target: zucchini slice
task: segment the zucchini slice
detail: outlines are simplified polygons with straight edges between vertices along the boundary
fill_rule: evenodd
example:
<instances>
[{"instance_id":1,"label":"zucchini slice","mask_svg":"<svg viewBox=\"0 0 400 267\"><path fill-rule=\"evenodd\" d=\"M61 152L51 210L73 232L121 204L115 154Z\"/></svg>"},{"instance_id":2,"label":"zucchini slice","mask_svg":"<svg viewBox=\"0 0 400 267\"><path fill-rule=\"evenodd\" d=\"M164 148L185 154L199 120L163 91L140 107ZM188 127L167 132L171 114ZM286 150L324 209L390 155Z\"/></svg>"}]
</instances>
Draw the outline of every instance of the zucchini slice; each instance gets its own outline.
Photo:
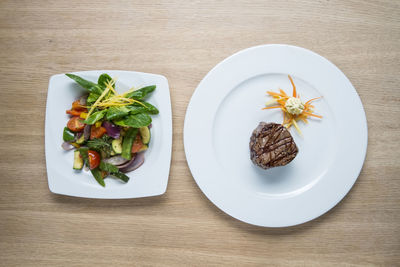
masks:
<instances>
[{"instance_id":1,"label":"zucchini slice","mask_svg":"<svg viewBox=\"0 0 400 267\"><path fill-rule=\"evenodd\" d=\"M122 138L118 138L120 139L115 139L112 141L112 145L113 151L117 154L121 154L122 152Z\"/></svg>"},{"instance_id":2,"label":"zucchini slice","mask_svg":"<svg viewBox=\"0 0 400 267\"><path fill-rule=\"evenodd\" d=\"M79 151L77 150L75 150L74 153L74 158L73 169L77 170L81 170L83 167L83 160L81 156Z\"/></svg>"},{"instance_id":3,"label":"zucchini slice","mask_svg":"<svg viewBox=\"0 0 400 267\"><path fill-rule=\"evenodd\" d=\"M143 144L147 145L148 144L149 144L151 136L149 128L146 126L144 127L142 127L139 129Z\"/></svg>"}]
</instances>

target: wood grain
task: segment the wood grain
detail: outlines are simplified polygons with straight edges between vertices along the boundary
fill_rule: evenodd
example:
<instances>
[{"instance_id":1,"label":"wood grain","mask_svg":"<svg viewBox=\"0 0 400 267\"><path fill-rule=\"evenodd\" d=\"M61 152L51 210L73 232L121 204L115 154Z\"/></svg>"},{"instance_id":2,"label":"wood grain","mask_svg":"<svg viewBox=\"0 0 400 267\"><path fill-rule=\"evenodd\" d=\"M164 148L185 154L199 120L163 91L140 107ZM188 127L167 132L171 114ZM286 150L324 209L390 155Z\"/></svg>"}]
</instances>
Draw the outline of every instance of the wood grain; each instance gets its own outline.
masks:
<instances>
[{"instance_id":1,"label":"wood grain","mask_svg":"<svg viewBox=\"0 0 400 267\"><path fill-rule=\"evenodd\" d=\"M400 88L400 2L389 0L365 1L358 0L342 1L179 1L0 1L0 77L2 82L0 92L0 168L0 266L52 266L191 265L206 266L211 265L338 266L397 266L400 261ZM182 131L186 107L195 88L204 75L220 61L235 52L248 47L267 43L287 43L311 49L334 62L352 82L362 99L368 119L369 141L367 157L360 177L348 196L327 214L311 222L291 228L267 229L248 225L233 219L213 206L199 190L188 169L183 150ZM113 69L132 70L163 74L169 79L173 109L173 156L167 193L161 197L115 201L83 199L54 195L48 191L44 152L44 118L48 79L52 74L91 69Z\"/></svg>"}]
</instances>

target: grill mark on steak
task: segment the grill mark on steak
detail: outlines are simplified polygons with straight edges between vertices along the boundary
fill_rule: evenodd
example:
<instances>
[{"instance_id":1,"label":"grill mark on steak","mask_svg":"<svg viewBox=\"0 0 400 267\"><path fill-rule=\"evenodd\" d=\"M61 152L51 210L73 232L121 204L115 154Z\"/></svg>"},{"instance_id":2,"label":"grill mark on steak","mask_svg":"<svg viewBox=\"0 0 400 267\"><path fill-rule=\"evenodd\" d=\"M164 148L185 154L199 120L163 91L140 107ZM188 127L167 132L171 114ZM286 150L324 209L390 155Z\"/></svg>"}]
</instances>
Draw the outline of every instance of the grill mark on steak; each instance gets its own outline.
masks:
<instances>
[{"instance_id":1,"label":"grill mark on steak","mask_svg":"<svg viewBox=\"0 0 400 267\"><path fill-rule=\"evenodd\" d=\"M259 126L254 130L250 140L250 156L253 163L264 169L285 165L292 161L296 156L298 152L298 149L292 137L287 129L280 124L260 122Z\"/></svg>"}]
</instances>

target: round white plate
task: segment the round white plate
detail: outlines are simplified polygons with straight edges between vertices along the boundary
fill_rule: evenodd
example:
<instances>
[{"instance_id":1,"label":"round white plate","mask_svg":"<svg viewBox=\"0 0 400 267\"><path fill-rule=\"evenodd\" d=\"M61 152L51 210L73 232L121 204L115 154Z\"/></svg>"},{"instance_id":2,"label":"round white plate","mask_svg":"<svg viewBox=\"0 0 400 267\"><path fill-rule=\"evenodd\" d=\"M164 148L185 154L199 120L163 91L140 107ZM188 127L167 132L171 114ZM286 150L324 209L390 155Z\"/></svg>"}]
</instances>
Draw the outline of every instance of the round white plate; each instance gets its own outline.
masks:
<instances>
[{"instance_id":1,"label":"round white plate","mask_svg":"<svg viewBox=\"0 0 400 267\"><path fill-rule=\"evenodd\" d=\"M184 128L184 144L187 161L192 174L198 185L207 197L219 208L236 219L255 225L270 227L286 227L306 222L323 214L336 205L348 192L357 179L365 159L367 144L367 124L362 104L355 89L343 73L329 61L316 53L299 47L284 45L263 45L243 50L225 59L210 71L201 82L194 93L187 109ZM299 136L293 127L290 131L299 149L297 157L288 165L267 170L262 170L250 161L249 140L252 132L261 121L282 123L283 118L280 110L261 110L269 98L266 94L266 90L277 91L279 87L291 95L292 89L287 74L292 76L303 101L320 96L324 98L314 102L315 113L323 115L323 119L310 119L310 124L299 123L304 137Z\"/></svg>"}]
</instances>

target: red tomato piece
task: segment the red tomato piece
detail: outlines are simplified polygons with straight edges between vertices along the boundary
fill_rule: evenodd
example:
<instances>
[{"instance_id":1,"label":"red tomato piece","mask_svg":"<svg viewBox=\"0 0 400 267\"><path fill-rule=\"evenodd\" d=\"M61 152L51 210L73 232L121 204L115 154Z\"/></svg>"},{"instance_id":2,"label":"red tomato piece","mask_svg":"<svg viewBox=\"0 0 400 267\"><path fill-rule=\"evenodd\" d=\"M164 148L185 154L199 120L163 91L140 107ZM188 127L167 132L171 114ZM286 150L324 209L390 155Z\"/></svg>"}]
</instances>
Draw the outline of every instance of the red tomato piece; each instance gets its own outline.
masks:
<instances>
[{"instance_id":1,"label":"red tomato piece","mask_svg":"<svg viewBox=\"0 0 400 267\"><path fill-rule=\"evenodd\" d=\"M85 126L82 119L80 117L74 116L68 121L67 126L71 131L75 132L79 132L83 130Z\"/></svg>"},{"instance_id":2,"label":"red tomato piece","mask_svg":"<svg viewBox=\"0 0 400 267\"><path fill-rule=\"evenodd\" d=\"M138 134L136 137L135 141L133 143L131 152L133 153L137 153L143 146L143 143L140 135Z\"/></svg>"},{"instance_id":3,"label":"red tomato piece","mask_svg":"<svg viewBox=\"0 0 400 267\"><path fill-rule=\"evenodd\" d=\"M97 127L94 125L92 125L91 130L90 139L99 138L100 138L107 132L106 128L102 127L103 126Z\"/></svg>"},{"instance_id":4,"label":"red tomato piece","mask_svg":"<svg viewBox=\"0 0 400 267\"><path fill-rule=\"evenodd\" d=\"M100 163L100 156L98 152L92 150L88 150L89 166L90 169L94 169L98 167Z\"/></svg>"}]
</instances>

